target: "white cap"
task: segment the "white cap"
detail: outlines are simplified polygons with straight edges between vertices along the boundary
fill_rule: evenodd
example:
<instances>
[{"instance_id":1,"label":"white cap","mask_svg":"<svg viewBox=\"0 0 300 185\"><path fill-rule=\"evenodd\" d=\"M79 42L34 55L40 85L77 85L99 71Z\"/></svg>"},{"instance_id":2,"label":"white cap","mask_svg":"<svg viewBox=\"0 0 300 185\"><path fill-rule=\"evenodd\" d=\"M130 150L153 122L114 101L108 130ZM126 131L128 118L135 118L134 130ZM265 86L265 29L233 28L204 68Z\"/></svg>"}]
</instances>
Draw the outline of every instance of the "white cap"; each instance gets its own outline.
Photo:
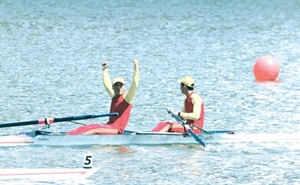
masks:
<instances>
[{"instance_id":1,"label":"white cap","mask_svg":"<svg viewBox=\"0 0 300 185\"><path fill-rule=\"evenodd\" d=\"M117 83L118 82L122 82L120 83L125 84L125 82L123 78L119 77L118 77L114 79L113 80L113 84Z\"/></svg>"},{"instance_id":2,"label":"white cap","mask_svg":"<svg viewBox=\"0 0 300 185\"><path fill-rule=\"evenodd\" d=\"M186 76L182 79L178 80L179 83L182 83L186 85L186 86L193 87L195 82L194 79L188 76Z\"/></svg>"}]
</instances>

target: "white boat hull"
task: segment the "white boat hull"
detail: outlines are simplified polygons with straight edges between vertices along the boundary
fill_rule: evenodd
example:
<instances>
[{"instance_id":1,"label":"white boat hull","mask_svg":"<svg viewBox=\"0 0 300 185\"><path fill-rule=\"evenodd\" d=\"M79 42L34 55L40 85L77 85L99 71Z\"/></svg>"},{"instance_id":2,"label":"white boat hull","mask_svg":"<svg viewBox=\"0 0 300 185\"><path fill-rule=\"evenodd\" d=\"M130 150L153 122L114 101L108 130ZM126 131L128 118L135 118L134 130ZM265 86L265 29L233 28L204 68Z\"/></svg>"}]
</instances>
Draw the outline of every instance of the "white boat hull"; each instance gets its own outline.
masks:
<instances>
[{"instance_id":1,"label":"white boat hull","mask_svg":"<svg viewBox=\"0 0 300 185\"><path fill-rule=\"evenodd\" d=\"M67 135L63 136L57 135L39 135L35 137L25 136L27 135L4 136L0 137L0 146L9 146L32 145L59 145L66 146L71 145L69 146L80 145L140 145L138 144L148 145L174 144L179 143L186 144L190 144L197 143L193 138L188 136L184 138L182 134L171 134L165 133L167 134L149 135L151 134L141 135Z\"/></svg>"},{"instance_id":2,"label":"white boat hull","mask_svg":"<svg viewBox=\"0 0 300 185\"><path fill-rule=\"evenodd\" d=\"M96 169L86 169L82 168L66 169L25 169L21 168L23 169L0 169L0 179L41 179L46 180L51 179L49 180L58 179L69 179L82 178L86 178L93 174L98 170Z\"/></svg>"},{"instance_id":3,"label":"white boat hull","mask_svg":"<svg viewBox=\"0 0 300 185\"><path fill-rule=\"evenodd\" d=\"M38 135L33 137L25 135L21 135L3 136L0 137L0 146L9 146L32 145L54 145L65 146L88 145L151 145L174 144L199 144L192 137L188 136L183 137L183 134L175 133L164 133L142 132L134 132L130 134L116 135ZM248 134L236 133L232 134L224 133L216 133L214 134L203 134L203 139L205 143L218 142L300 142L300 134L298 133L289 134L285 133L277 134Z\"/></svg>"}]
</instances>

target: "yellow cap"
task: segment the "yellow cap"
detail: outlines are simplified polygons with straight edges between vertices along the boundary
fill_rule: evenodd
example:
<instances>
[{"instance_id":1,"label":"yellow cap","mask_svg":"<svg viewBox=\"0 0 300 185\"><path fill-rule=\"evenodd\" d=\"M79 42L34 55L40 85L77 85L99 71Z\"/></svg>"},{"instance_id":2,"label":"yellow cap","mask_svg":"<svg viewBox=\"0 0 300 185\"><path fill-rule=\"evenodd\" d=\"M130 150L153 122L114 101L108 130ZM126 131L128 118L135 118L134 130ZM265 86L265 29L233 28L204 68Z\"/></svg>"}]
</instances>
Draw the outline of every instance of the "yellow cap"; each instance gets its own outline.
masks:
<instances>
[{"instance_id":1,"label":"yellow cap","mask_svg":"<svg viewBox=\"0 0 300 185\"><path fill-rule=\"evenodd\" d=\"M186 76L182 79L178 80L179 83L182 83L186 85L186 86L193 87L195 82L194 79L188 76Z\"/></svg>"},{"instance_id":2,"label":"yellow cap","mask_svg":"<svg viewBox=\"0 0 300 185\"><path fill-rule=\"evenodd\" d=\"M117 83L118 82L122 82L120 83L125 84L125 82L123 78L119 77L118 77L114 79L113 80L113 84Z\"/></svg>"}]
</instances>

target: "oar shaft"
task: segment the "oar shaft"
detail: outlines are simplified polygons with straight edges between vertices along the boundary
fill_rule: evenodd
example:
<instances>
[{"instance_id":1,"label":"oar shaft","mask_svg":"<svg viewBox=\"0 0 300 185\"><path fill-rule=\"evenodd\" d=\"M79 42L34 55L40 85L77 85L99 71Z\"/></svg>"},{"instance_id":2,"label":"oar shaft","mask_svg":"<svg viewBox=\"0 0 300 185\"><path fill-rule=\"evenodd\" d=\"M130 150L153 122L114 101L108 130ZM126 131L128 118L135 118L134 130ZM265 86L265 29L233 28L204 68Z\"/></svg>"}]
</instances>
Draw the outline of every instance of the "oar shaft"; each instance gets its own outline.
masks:
<instances>
[{"instance_id":1,"label":"oar shaft","mask_svg":"<svg viewBox=\"0 0 300 185\"><path fill-rule=\"evenodd\" d=\"M36 120L32 121L28 121L22 122L22 124L19 123L21 122L11 123L5 123L0 125L0 128L9 127L19 126L23 126L30 125L39 124L40 120Z\"/></svg>"},{"instance_id":2,"label":"oar shaft","mask_svg":"<svg viewBox=\"0 0 300 185\"><path fill-rule=\"evenodd\" d=\"M84 115L80 116L74 116L58 118L46 118L37 120L29 121L20 122L8 123L0 124L0 128L8 127L21 126L31 125L40 124L50 124L56 122L60 122L76 120L80 120L94 118L110 116L118 116L118 113L116 112L113 113L99 114Z\"/></svg>"},{"instance_id":3,"label":"oar shaft","mask_svg":"<svg viewBox=\"0 0 300 185\"><path fill-rule=\"evenodd\" d=\"M201 128L194 124L192 125L199 129L203 131L203 132L207 134L211 134L212 133Z\"/></svg>"},{"instance_id":4,"label":"oar shaft","mask_svg":"<svg viewBox=\"0 0 300 185\"><path fill-rule=\"evenodd\" d=\"M77 120L88 119L101 117L112 116L118 116L118 113L116 112L113 113L101 114L84 115L80 116L75 116L60 118L54 118L54 122L61 122L68 121Z\"/></svg>"}]
</instances>

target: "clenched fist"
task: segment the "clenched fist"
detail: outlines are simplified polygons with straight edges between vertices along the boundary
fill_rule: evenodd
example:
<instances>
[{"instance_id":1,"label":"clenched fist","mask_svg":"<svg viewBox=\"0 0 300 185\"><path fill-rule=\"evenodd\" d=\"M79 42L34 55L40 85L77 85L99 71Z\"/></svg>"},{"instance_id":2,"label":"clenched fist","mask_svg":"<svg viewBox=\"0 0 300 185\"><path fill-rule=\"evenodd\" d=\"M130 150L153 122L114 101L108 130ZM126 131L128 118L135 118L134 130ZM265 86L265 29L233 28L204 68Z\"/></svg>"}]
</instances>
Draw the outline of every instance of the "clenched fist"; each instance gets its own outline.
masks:
<instances>
[{"instance_id":1,"label":"clenched fist","mask_svg":"<svg viewBox=\"0 0 300 185\"><path fill-rule=\"evenodd\" d=\"M133 60L134 66L134 67L138 67L138 62L140 62L136 59Z\"/></svg>"},{"instance_id":2,"label":"clenched fist","mask_svg":"<svg viewBox=\"0 0 300 185\"><path fill-rule=\"evenodd\" d=\"M103 62L102 65L103 70L107 69L108 67L108 62Z\"/></svg>"}]
</instances>

